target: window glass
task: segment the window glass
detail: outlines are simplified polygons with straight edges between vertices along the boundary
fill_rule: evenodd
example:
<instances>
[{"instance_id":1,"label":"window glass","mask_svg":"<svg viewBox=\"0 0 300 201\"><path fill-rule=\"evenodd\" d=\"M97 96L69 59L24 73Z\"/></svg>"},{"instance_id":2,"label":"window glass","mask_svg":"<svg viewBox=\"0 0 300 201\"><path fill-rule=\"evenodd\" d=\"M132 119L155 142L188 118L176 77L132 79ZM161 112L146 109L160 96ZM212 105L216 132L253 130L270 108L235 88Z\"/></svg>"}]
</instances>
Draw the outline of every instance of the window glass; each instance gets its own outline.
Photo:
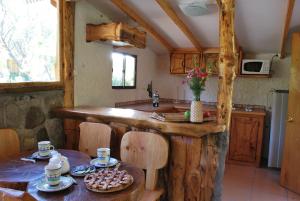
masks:
<instances>
[{"instance_id":1,"label":"window glass","mask_svg":"<svg viewBox=\"0 0 300 201\"><path fill-rule=\"evenodd\" d=\"M44 0L0 0L0 83L38 82L50 82L59 81L59 72L57 60L58 28L58 15L56 5L51 3L56 1Z\"/></svg>"},{"instance_id":2,"label":"window glass","mask_svg":"<svg viewBox=\"0 0 300 201\"><path fill-rule=\"evenodd\" d=\"M135 84L135 65L136 67L135 61L135 57L131 56L126 56L126 60L125 77L125 86L134 86Z\"/></svg>"},{"instance_id":3,"label":"window glass","mask_svg":"<svg viewBox=\"0 0 300 201\"><path fill-rule=\"evenodd\" d=\"M112 70L112 88L118 88L118 89L122 88L126 89L127 88L135 88L136 86L136 56L126 54L118 53L113 53L112 56L113 69Z\"/></svg>"},{"instance_id":4,"label":"window glass","mask_svg":"<svg viewBox=\"0 0 300 201\"><path fill-rule=\"evenodd\" d=\"M113 53L112 55L113 65L112 82L112 86L122 86L123 84L123 70L124 58L122 54L117 53Z\"/></svg>"}]
</instances>

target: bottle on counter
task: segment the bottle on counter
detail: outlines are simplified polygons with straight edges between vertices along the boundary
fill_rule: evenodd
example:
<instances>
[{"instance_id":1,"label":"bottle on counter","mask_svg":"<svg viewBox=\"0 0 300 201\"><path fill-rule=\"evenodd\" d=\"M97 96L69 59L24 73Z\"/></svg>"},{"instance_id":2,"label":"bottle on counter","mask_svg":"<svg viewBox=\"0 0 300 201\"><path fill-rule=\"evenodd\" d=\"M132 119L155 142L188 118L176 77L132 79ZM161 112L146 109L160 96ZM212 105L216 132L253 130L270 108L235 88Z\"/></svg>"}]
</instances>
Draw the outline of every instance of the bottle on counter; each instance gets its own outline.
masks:
<instances>
[{"instance_id":1,"label":"bottle on counter","mask_svg":"<svg viewBox=\"0 0 300 201\"><path fill-rule=\"evenodd\" d=\"M156 90L153 94L152 99L153 103L153 107L159 107L159 95L157 91Z\"/></svg>"}]
</instances>

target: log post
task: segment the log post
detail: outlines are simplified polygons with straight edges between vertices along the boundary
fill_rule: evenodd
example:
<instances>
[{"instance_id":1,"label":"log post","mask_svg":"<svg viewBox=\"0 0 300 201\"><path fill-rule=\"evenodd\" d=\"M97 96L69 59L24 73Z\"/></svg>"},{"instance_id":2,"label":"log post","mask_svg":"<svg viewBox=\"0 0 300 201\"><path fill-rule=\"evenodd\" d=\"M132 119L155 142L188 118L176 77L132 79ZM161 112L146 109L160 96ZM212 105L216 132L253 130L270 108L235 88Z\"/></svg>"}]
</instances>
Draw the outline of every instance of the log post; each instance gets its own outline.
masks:
<instances>
[{"instance_id":1,"label":"log post","mask_svg":"<svg viewBox=\"0 0 300 201\"><path fill-rule=\"evenodd\" d=\"M64 107L74 107L74 34L75 12L75 2L68 2L64 0L59 0L59 16L60 24L59 22L60 34L60 63L62 71L62 77L64 85ZM64 119L64 128L66 136L66 143L65 148L70 149L77 149L78 142L78 138L75 126L75 121L70 119Z\"/></svg>"},{"instance_id":2,"label":"log post","mask_svg":"<svg viewBox=\"0 0 300 201\"><path fill-rule=\"evenodd\" d=\"M237 44L234 27L235 0L216 0L218 4L219 8L219 26L220 34L219 32L220 42L219 65L218 97L217 104L217 123L220 125L226 125L226 131L218 134L218 148L217 169L215 174L214 189L212 200L215 201L221 201L222 187L225 165L225 161L228 148L229 140L229 133L231 116L232 108L232 102L233 86L234 80L236 76L235 72L238 65L238 51Z\"/></svg>"},{"instance_id":3,"label":"log post","mask_svg":"<svg viewBox=\"0 0 300 201\"><path fill-rule=\"evenodd\" d=\"M238 62L238 57L237 48L235 48L235 43L234 18L235 0L217 0L219 6L220 34L219 32L220 39L220 43L219 66L219 77L218 86L219 88L217 104L217 120L218 124L222 124L227 126L228 131L230 124L231 113L232 107L232 102L233 82L237 74L235 74Z\"/></svg>"},{"instance_id":4,"label":"log post","mask_svg":"<svg viewBox=\"0 0 300 201\"><path fill-rule=\"evenodd\" d=\"M75 10L75 2L68 2L64 0L60 1L62 8L62 16L61 23L62 27L61 31L62 37L62 47L63 45L62 52L63 50L62 57L63 55L62 64L63 68L64 88L64 107L73 107L74 105L74 32Z\"/></svg>"}]
</instances>

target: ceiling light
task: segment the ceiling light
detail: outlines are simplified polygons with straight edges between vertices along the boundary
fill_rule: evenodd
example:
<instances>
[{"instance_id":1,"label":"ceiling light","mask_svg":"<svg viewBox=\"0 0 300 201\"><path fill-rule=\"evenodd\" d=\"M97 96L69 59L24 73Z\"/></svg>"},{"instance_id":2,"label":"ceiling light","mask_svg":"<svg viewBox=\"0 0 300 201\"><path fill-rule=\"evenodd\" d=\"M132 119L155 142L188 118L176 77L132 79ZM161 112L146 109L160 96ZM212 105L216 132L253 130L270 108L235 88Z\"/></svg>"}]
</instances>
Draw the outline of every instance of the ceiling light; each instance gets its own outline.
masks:
<instances>
[{"instance_id":1,"label":"ceiling light","mask_svg":"<svg viewBox=\"0 0 300 201\"><path fill-rule=\"evenodd\" d=\"M210 0L190 0L188 1L186 0L184 1L179 2L179 7L185 15L190 16L200 16L205 15L210 13L210 9L207 6L212 4L212 1Z\"/></svg>"}]
</instances>

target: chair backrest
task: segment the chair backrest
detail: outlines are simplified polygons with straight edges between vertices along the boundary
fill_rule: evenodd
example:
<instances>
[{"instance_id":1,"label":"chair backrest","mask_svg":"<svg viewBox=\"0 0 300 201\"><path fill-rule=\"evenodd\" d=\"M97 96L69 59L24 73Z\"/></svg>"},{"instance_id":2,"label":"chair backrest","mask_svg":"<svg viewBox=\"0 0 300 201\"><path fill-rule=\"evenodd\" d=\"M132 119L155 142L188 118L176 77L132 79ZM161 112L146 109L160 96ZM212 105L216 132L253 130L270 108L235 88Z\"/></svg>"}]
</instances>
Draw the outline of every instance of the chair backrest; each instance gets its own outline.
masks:
<instances>
[{"instance_id":1,"label":"chair backrest","mask_svg":"<svg viewBox=\"0 0 300 201\"><path fill-rule=\"evenodd\" d=\"M167 140L163 137L161 135L148 132L130 131L125 134L122 139L121 144L121 160L129 163L143 169L146 169L146 190L154 190L156 187L158 173L158 169L162 168L167 164L168 156L168 148L169 148Z\"/></svg>"},{"instance_id":2,"label":"chair backrest","mask_svg":"<svg viewBox=\"0 0 300 201\"><path fill-rule=\"evenodd\" d=\"M4 188L0 187L0 200L7 201L38 201L28 193L23 191L16 190L7 188Z\"/></svg>"},{"instance_id":3,"label":"chair backrest","mask_svg":"<svg viewBox=\"0 0 300 201\"><path fill-rule=\"evenodd\" d=\"M101 147L105 148L109 148L110 147L111 133L111 129L108 125L99 123L84 122L79 125L80 129L80 131L79 150L86 153L91 156L96 157L97 155L97 148Z\"/></svg>"},{"instance_id":4,"label":"chair backrest","mask_svg":"<svg viewBox=\"0 0 300 201\"><path fill-rule=\"evenodd\" d=\"M7 158L16 155L20 153L20 143L18 135L15 130L11 129L0 129L0 159Z\"/></svg>"}]
</instances>

